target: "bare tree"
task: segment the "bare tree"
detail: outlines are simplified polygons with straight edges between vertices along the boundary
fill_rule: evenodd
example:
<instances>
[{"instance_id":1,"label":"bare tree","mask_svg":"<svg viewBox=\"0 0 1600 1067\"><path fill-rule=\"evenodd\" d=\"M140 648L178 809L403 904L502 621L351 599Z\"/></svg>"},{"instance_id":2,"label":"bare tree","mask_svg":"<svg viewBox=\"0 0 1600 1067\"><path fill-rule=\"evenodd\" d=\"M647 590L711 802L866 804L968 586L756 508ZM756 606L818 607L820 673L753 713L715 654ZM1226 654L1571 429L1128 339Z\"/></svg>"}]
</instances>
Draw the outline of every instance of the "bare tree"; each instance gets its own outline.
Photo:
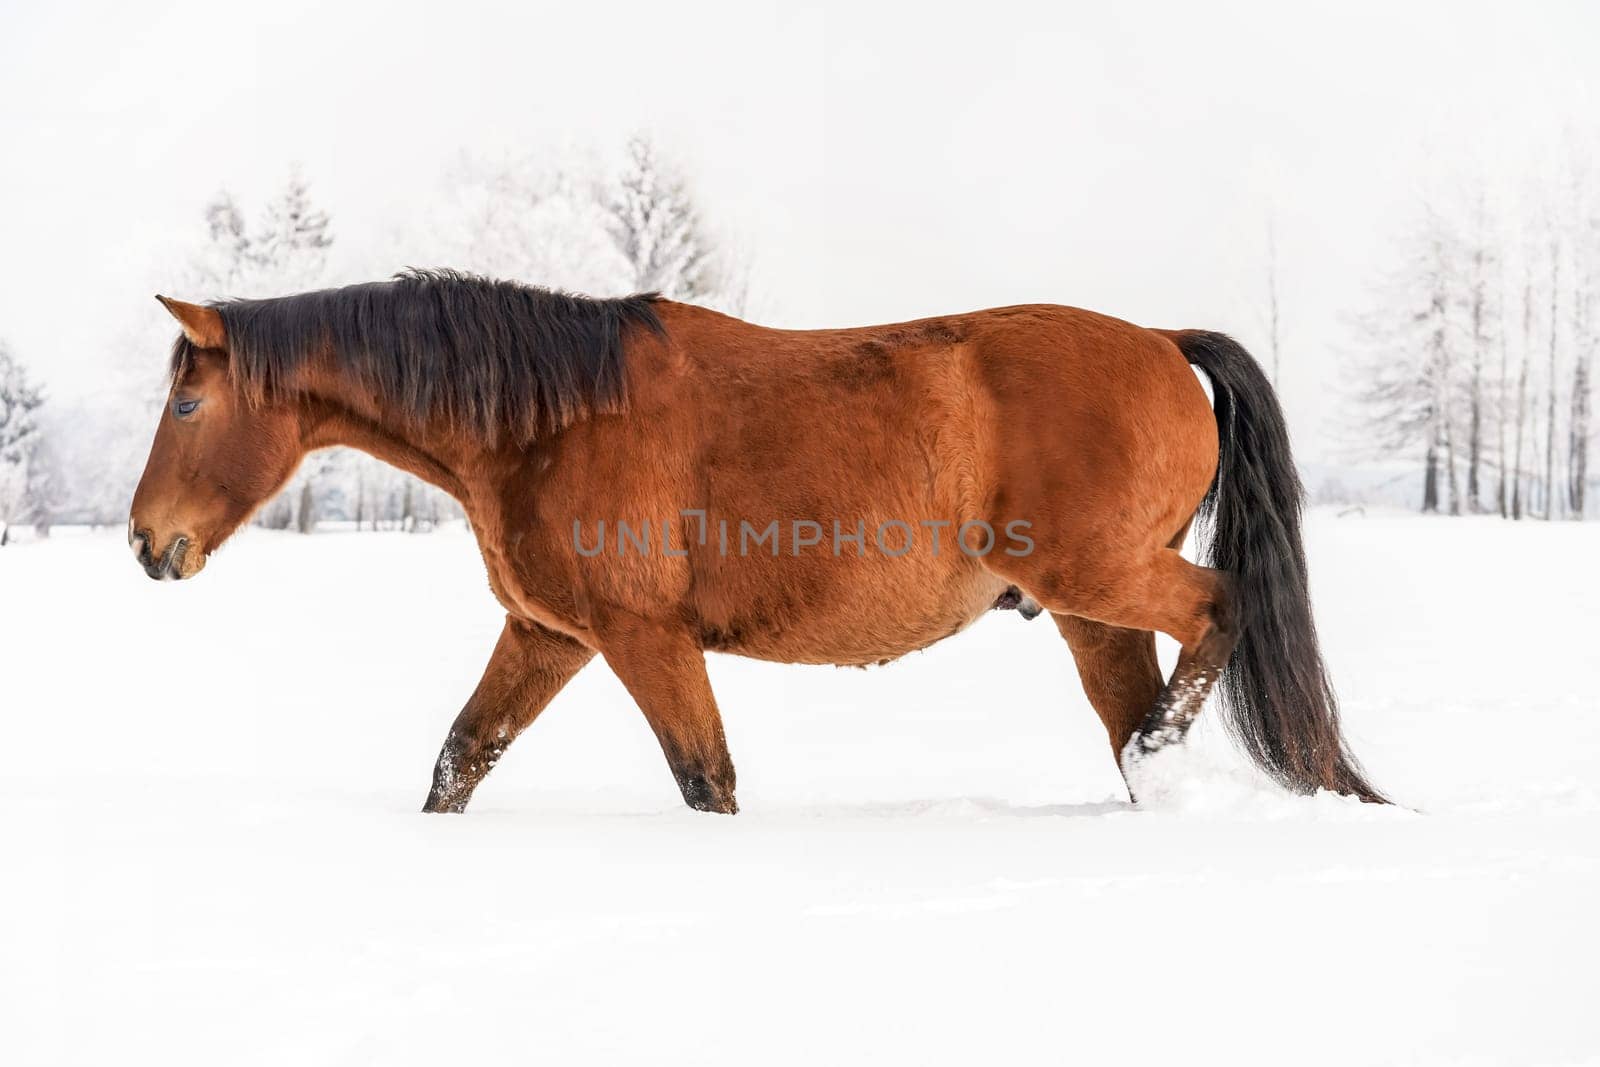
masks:
<instances>
[{"instance_id":1,"label":"bare tree","mask_svg":"<svg viewBox=\"0 0 1600 1067\"><path fill-rule=\"evenodd\" d=\"M1375 293L1375 305L1359 324L1365 336L1365 352L1357 371L1353 414L1366 451L1381 458L1422 452L1421 509L1426 512L1459 511L1460 497L1453 418L1456 407L1451 312L1453 304L1451 256L1455 248L1443 218L1431 210L1422 217L1416 238L1404 251L1398 268Z\"/></svg>"},{"instance_id":2,"label":"bare tree","mask_svg":"<svg viewBox=\"0 0 1600 1067\"><path fill-rule=\"evenodd\" d=\"M1507 445L1509 382L1509 331L1503 327L1504 314L1501 314L1502 328L1499 333L1499 371L1496 396L1497 464L1498 471L1496 495L1496 509L1502 518L1510 517L1510 497L1508 489L1508 478L1512 476L1508 468L1509 453ZM1503 302L1504 296L1503 292L1499 299Z\"/></svg>"},{"instance_id":3,"label":"bare tree","mask_svg":"<svg viewBox=\"0 0 1600 1067\"><path fill-rule=\"evenodd\" d=\"M1576 206L1573 234L1574 283L1572 287L1571 330L1573 361L1568 410L1568 465L1567 508L1572 517L1582 520L1586 513L1590 442L1592 435L1592 361L1600 327L1595 317L1597 272L1596 261L1600 254L1600 212L1589 206L1595 202L1588 198L1586 183L1575 179L1574 186Z\"/></svg>"},{"instance_id":4,"label":"bare tree","mask_svg":"<svg viewBox=\"0 0 1600 1067\"><path fill-rule=\"evenodd\" d=\"M1515 422L1516 427L1512 499L1512 519L1520 520L1525 513L1524 482L1524 440L1528 416L1528 394L1533 348L1534 293L1532 264L1530 259L1525 265L1525 275L1522 293L1522 348L1517 390ZM1531 509L1531 501L1526 501L1526 506Z\"/></svg>"},{"instance_id":5,"label":"bare tree","mask_svg":"<svg viewBox=\"0 0 1600 1067\"><path fill-rule=\"evenodd\" d=\"M1542 500L1544 505L1544 517L1548 520L1554 518L1556 497L1555 488L1557 359L1559 328L1560 245L1553 229L1549 247L1550 287L1549 342L1548 346L1546 450Z\"/></svg>"},{"instance_id":6,"label":"bare tree","mask_svg":"<svg viewBox=\"0 0 1600 1067\"><path fill-rule=\"evenodd\" d=\"M1481 194L1477 203L1468 254L1469 264L1465 293L1466 311L1470 330L1471 372L1468 393L1468 466L1467 503L1469 511L1476 513L1482 510L1480 473L1484 460L1484 430L1485 408L1488 402L1485 392L1484 365L1490 341L1492 300L1491 289L1497 274L1495 251L1488 240L1486 207Z\"/></svg>"},{"instance_id":7,"label":"bare tree","mask_svg":"<svg viewBox=\"0 0 1600 1067\"><path fill-rule=\"evenodd\" d=\"M1572 378L1569 444L1570 464L1568 495L1569 514L1578 519L1585 517L1589 445L1591 434L1591 354L1583 351L1576 361Z\"/></svg>"},{"instance_id":8,"label":"bare tree","mask_svg":"<svg viewBox=\"0 0 1600 1067\"><path fill-rule=\"evenodd\" d=\"M1451 515L1459 515L1461 510L1461 497L1452 409L1453 391L1453 355L1447 337L1448 321L1444 305L1445 297L1442 291L1436 291L1433 300L1430 380L1434 390L1434 410L1433 425L1435 446L1444 452L1449 494L1448 510ZM1431 510L1438 510L1437 490L1434 505Z\"/></svg>"}]
</instances>

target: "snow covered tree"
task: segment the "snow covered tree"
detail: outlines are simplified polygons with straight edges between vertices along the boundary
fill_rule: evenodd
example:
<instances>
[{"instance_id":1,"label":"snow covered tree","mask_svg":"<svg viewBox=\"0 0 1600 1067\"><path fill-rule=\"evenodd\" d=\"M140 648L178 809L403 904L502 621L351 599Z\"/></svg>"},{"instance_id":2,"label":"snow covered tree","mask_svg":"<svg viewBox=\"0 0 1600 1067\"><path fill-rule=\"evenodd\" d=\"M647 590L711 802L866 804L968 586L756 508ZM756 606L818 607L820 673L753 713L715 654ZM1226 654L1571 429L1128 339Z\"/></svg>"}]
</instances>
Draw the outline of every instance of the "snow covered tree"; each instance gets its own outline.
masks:
<instances>
[{"instance_id":1,"label":"snow covered tree","mask_svg":"<svg viewBox=\"0 0 1600 1067\"><path fill-rule=\"evenodd\" d=\"M257 226L248 225L243 211L231 193L222 189L203 210L208 241L197 251L192 265L196 284L210 296L220 298L234 296L265 297L298 291L324 283L328 250L333 245L329 215L314 204L308 183L296 170L292 170L282 190L265 206Z\"/></svg>"},{"instance_id":2,"label":"snow covered tree","mask_svg":"<svg viewBox=\"0 0 1600 1067\"><path fill-rule=\"evenodd\" d=\"M224 189L204 210L211 244L207 250L215 261L214 272L231 287L241 280L246 268L252 261L251 237L247 234L243 215L232 196Z\"/></svg>"},{"instance_id":3,"label":"snow covered tree","mask_svg":"<svg viewBox=\"0 0 1600 1067\"><path fill-rule=\"evenodd\" d=\"M12 526L26 517L31 501L30 490L37 484L33 464L41 438L38 415L43 399L41 392L32 382L22 366L4 345L0 343L0 548L9 543Z\"/></svg>"},{"instance_id":4,"label":"snow covered tree","mask_svg":"<svg viewBox=\"0 0 1600 1067\"><path fill-rule=\"evenodd\" d=\"M37 529L68 522L118 527L126 523L128 506L147 454L161 399L156 373L105 377L109 379L91 391L60 399L53 398L38 409L39 443L29 468L29 517ZM149 344L124 346L128 352L137 351L147 362L144 370L154 371L148 360L152 347L159 351L163 339L159 337Z\"/></svg>"},{"instance_id":5,"label":"snow covered tree","mask_svg":"<svg viewBox=\"0 0 1600 1067\"><path fill-rule=\"evenodd\" d=\"M654 291L739 314L745 302L746 280L726 248L705 225L686 178L666 162L649 139L639 135L628 142L619 173L605 178L589 155L573 153L491 159L464 157L451 170L425 245L403 256L408 261L444 261L461 269L602 296Z\"/></svg>"},{"instance_id":6,"label":"snow covered tree","mask_svg":"<svg viewBox=\"0 0 1600 1067\"><path fill-rule=\"evenodd\" d=\"M406 250L402 262L442 262L467 271L597 295L618 295L631 291L629 269L608 235L606 213L594 195L587 164L580 160L525 156L494 159L463 157L450 169L432 221L414 253Z\"/></svg>"},{"instance_id":7,"label":"snow covered tree","mask_svg":"<svg viewBox=\"0 0 1600 1067\"><path fill-rule=\"evenodd\" d=\"M732 290L715 243L706 230L685 178L661 157L650 138L638 134L627 142L624 165L604 200L611 236L631 272L628 289L643 292L656 292L673 299L720 305L738 313L744 294Z\"/></svg>"},{"instance_id":8,"label":"snow covered tree","mask_svg":"<svg viewBox=\"0 0 1600 1067\"><path fill-rule=\"evenodd\" d=\"M61 446L61 436L46 423L41 426L38 441L30 461L26 489L29 520L38 536L46 537L59 516L68 506L69 475Z\"/></svg>"},{"instance_id":9,"label":"snow covered tree","mask_svg":"<svg viewBox=\"0 0 1600 1067\"><path fill-rule=\"evenodd\" d=\"M248 242L249 254L267 276L285 287L301 288L322 282L326 264L327 251L333 243L329 216L312 202L308 183L296 168L291 173L281 193L268 203L261 225Z\"/></svg>"}]
</instances>

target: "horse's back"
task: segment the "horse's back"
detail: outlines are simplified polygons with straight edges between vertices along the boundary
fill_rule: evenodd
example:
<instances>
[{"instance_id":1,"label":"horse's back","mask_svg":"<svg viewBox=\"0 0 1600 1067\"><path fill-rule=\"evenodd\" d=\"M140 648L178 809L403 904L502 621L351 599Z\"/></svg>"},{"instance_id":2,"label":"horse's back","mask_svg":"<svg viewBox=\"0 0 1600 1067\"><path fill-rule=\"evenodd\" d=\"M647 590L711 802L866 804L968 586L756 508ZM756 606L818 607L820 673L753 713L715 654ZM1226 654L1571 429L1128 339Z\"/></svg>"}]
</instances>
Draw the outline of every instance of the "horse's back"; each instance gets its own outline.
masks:
<instances>
[{"instance_id":1,"label":"horse's back","mask_svg":"<svg viewBox=\"0 0 1600 1067\"><path fill-rule=\"evenodd\" d=\"M1126 506L1128 496L1166 485L1192 510L1214 473L1218 438L1208 399L1185 358L1167 334L1072 306L1019 305L879 326L817 331L770 330L718 316L722 337L696 358L697 370L712 385L711 398L732 417L739 455L779 450L785 466L853 467L881 493L975 518L989 518L1007 482L1026 481L1028 470L1084 502L1101 498ZM908 478L907 471L920 467L922 478Z\"/></svg>"}]
</instances>

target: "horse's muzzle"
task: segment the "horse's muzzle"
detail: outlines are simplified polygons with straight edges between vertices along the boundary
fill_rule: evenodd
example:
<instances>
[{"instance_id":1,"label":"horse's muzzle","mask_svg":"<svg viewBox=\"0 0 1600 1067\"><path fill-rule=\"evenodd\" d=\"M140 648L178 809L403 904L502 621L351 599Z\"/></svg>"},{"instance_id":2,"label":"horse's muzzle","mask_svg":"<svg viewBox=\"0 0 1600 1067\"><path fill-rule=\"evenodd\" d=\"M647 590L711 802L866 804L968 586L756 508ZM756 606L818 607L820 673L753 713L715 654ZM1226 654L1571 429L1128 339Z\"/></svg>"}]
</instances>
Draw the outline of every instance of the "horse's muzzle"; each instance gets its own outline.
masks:
<instances>
[{"instance_id":1,"label":"horse's muzzle","mask_svg":"<svg viewBox=\"0 0 1600 1067\"><path fill-rule=\"evenodd\" d=\"M159 557L154 556L152 548L153 539L148 531L132 529L130 524L129 543L136 559L149 577L155 580L180 580L184 577L183 564L191 544L191 539L183 535L177 536Z\"/></svg>"}]
</instances>

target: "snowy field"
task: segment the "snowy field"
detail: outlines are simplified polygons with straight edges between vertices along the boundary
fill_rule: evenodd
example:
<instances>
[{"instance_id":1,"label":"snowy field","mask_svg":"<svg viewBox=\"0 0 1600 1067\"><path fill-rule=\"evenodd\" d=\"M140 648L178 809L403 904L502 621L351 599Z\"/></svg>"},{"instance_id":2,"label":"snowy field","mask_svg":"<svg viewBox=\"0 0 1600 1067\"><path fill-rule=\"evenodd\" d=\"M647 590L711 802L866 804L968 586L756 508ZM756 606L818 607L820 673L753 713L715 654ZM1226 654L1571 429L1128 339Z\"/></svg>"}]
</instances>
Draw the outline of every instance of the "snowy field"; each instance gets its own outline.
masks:
<instances>
[{"instance_id":1,"label":"snowy field","mask_svg":"<svg viewBox=\"0 0 1600 1067\"><path fill-rule=\"evenodd\" d=\"M1415 811L1286 796L1259 786L1208 731L1169 773L1182 781L1157 809L1131 809L1063 644L1050 623L997 614L933 650L877 671L782 667L713 656L711 665L739 774L742 814L732 819L685 810L646 724L601 662L588 668L502 761L465 817L419 815L437 748L501 626L468 535L244 535L194 583L155 585L140 574L117 534L71 535L0 550L0 714L7 768L0 778L0 1062L11 1064L873 1063L1600 1064L1595 972L1600 951L1600 703L1595 684L1600 613L1600 527L1315 514L1310 542L1321 625L1354 744L1378 782Z\"/></svg>"}]
</instances>

